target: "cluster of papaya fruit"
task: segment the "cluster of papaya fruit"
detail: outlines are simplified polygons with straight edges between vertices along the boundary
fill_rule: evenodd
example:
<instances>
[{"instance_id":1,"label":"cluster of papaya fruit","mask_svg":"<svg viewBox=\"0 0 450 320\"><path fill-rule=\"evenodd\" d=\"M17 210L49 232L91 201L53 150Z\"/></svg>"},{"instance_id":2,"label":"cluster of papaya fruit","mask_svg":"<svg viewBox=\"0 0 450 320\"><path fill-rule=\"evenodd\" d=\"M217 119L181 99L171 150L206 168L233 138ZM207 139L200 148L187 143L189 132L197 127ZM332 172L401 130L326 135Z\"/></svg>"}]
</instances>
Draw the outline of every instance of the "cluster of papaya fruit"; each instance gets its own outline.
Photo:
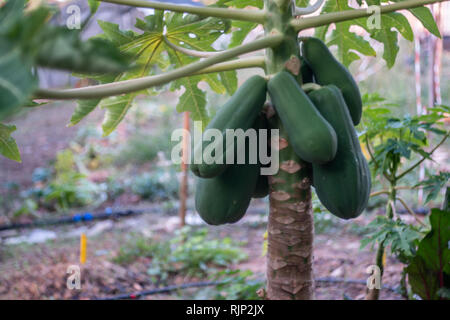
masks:
<instances>
[{"instance_id":1,"label":"cluster of papaya fruit","mask_svg":"<svg viewBox=\"0 0 450 320\"><path fill-rule=\"evenodd\" d=\"M282 71L271 77L268 82L262 77L254 76L247 80L218 112L206 129L218 129L223 135L223 163L210 163L192 164L191 169L197 177L195 201L196 209L205 222L216 225L236 222L244 216L252 197L264 197L270 192L267 177L260 175L261 163L226 164L227 154L247 151L226 147L234 141L226 141L226 129L256 129L267 128L266 118L261 114L268 92L272 103L287 133L290 144L298 157L312 164L313 186L320 201L332 214L344 219L356 218L363 211L367 204L371 186L369 167L362 153L354 126L360 122L362 111L362 102L358 87L350 73L333 55L321 40L312 38L301 38L301 72L303 83L318 83L317 88L306 93L292 74L287 71ZM194 155L211 146L212 142L204 138L201 147L194 147Z\"/></svg>"}]
</instances>

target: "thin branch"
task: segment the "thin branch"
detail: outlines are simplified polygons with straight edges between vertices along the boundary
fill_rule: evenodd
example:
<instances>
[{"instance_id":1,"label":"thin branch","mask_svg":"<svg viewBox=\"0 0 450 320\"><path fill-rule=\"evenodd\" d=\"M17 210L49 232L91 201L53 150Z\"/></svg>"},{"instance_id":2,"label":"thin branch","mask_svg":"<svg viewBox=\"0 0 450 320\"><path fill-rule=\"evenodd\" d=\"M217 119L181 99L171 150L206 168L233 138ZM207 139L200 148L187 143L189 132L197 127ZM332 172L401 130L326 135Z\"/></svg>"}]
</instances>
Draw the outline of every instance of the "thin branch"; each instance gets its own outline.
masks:
<instances>
[{"instance_id":1,"label":"thin branch","mask_svg":"<svg viewBox=\"0 0 450 320\"><path fill-rule=\"evenodd\" d=\"M60 90L38 89L34 98L47 99L67 100L74 99L92 99L118 95L143 90L148 88L165 84L180 78L192 75L204 69L225 61L236 57L240 55L278 45L283 41L284 35L272 35L222 52L212 57L184 66L172 71L163 74L105 84L72 89Z\"/></svg>"},{"instance_id":2,"label":"thin branch","mask_svg":"<svg viewBox=\"0 0 450 320\"><path fill-rule=\"evenodd\" d=\"M417 222L423 226L425 226L422 221L420 221L414 212L407 204L403 199L397 196L396 199L400 201L405 208L414 218ZM370 197L372 197L383 194L390 194L390 191L386 189L384 190L382 190L374 192L370 194ZM395 189L406 189L411 188L404 186L400 187L395 187ZM395 210L393 206L392 207L392 202L389 200L391 203L391 208L395 213Z\"/></svg>"},{"instance_id":3,"label":"thin branch","mask_svg":"<svg viewBox=\"0 0 450 320\"><path fill-rule=\"evenodd\" d=\"M143 8L151 8L159 10L165 10L177 12L194 14L202 16L221 18L253 22L260 23L264 23L266 20L266 12L262 10L250 10L226 8L209 7L205 7L185 5L179 5L170 3L139 0L98 0L98 1Z\"/></svg>"},{"instance_id":4,"label":"thin branch","mask_svg":"<svg viewBox=\"0 0 450 320\"><path fill-rule=\"evenodd\" d=\"M380 168L380 166L378 162L377 162L373 153L371 149L369 141L367 135L365 137L365 142L367 149L368 152L372 161L374 162L376 168ZM392 180L383 170L383 175L388 181L392 181Z\"/></svg>"},{"instance_id":5,"label":"thin branch","mask_svg":"<svg viewBox=\"0 0 450 320\"><path fill-rule=\"evenodd\" d=\"M219 72L237 70L237 69L256 68L265 68L265 60L263 56L257 57L252 57L229 61L221 63L216 64L213 66L206 68L192 74L196 75Z\"/></svg>"},{"instance_id":6,"label":"thin branch","mask_svg":"<svg viewBox=\"0 0 450 320\"><path fill-rule=\"evenodd\" d=\"M383 194L388 194L390 193L388 189L384 189L382 190L376 191L370 194L370 198L371 197L377 196ZM406 186L396 186L395 189L398 190L408 190L412 189L412 187Z\"/></svg>"},{"instance_id":7,"label":"thin branch","mask_svg":"<svg viewBox=\"0 0 450 320\"><path fill-rule=\"evenodd\" d=\"M370 196L371 197L377 196L383 194L388 194L390 193L389 190L385 190L387 189L383 190L382 190L371 193Z\"/></svg>"},{"instance_id":8,"label":"thin branch","mask_svg":"<svg viewBox=\"0 0 450 320\"><path fill-rule=\"evenodd\" d=\"M241 69L256 68L260 68L265 69L265 60L262 56L260 57L255 57L245 58L237 60L233 60L221 63L215 65L201 70L192 74L193 75L200 75L204 74L221 72L230 71ZM34 108L43 106L45 103L37 105L29 105L23 106L29 108Z\"/></svg>"},{"instance_id":9,"label":"thin branch","mask_svg":"<svg viewBox=\"0 0 450 320\"><path fill-rule=\"evenodd\" d=\"M367 149L372 161L374 162L377 168L379 168L379 164L377 163L373 154L370 147L369 141L367 135L365 135L365 142Z\"/></svg>"},{"instance_id":10,"label":"thin branch","mask_svg":"<svg viewBox=\"0 0 450 320\"><path fill-rule=\"evenodd\" d=\"M295 6L294 9L294 14L295 16L306 15L311 14L317 11L322 5L324 1L325 0L316 0L316 2L314 4L304 8L302 8Z\"/></svg>"},{"instance_id":11,"label":"thin branch","mask_svg":"<svg viewBox=\"0 0 450 320\"><path fill-rule=\"evenodd\" d=\"M298 19L293 19L290 24L298 31L330 24L369 16L375 14L366 8L360 8L362 9L348 10L324 14L317 16ZM404 9L409 9L440 2L449 1L447 0L408 0L404 1L398 2L392 4L380 6L380 13L382 14L396 11Z\"/></svg>"},{"instance_id":12,"label":"thin branch","mask_svg":"<svg viewBox=\"0 0 450 320\"><path fill-rule=\"evenodd\" d=\"M397 200L399 200L407 211L410 213L419 224L425 227L425 224L419 219L418 218L414 212L407 204L402 198L398 197L397 196Z\"/></svg>"},{"instance_id":13,"label":"thin branch","mask_svg":"<svg viewBox=\"0 0 450 320\"><path fill-rule=\"evenodd\" d=\"M177 45L169 41L166 36L162 36L165 42L168 46L174 50L181 52L185 54L193 57L206 58L214 56L220 53L220 52L203 51L199 51L186 48Z\"/></svg>"},{"instance_id":14,"label":"thin branch","mask_svg":"<svg viewBox=\"0 0 450 320\"><path fill-rule=\"evenodd\" d=\"M396 179L397 180L401 178L413 170L418 166L425 160L427 159L424 155L421 160L418 161L413 165L402 173L397 176ZM449 136L450 134L450 130L443 138L429 153L430 155L434 153L446 140Z\"/></svg>"}]
</instances>

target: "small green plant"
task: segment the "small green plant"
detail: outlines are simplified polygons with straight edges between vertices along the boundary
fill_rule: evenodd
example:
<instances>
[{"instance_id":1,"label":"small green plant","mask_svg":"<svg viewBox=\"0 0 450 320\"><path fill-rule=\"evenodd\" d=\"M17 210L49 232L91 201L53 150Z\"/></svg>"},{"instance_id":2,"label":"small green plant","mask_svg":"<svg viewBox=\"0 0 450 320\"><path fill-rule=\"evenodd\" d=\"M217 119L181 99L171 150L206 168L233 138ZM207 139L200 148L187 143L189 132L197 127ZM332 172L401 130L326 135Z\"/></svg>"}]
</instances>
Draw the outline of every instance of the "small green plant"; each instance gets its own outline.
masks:
<instances>
[{"instance_id":1,"label":"small green plant","mask_svg":"<svg viewBox=\"0 0 450 320\"><path fill-rule=\"evenodd\" d=\"M171 261L177 264L181 264L183 269L190 275L206 274L211 266L225 267L231 264L245 259L248 256L240 249L236 245L230 238L226 237L222 239L208 239L208 229L205 228L193 231L189 226L176 231L176 237L171 240L172 251L171 252Z\"/></svg>"},{"instance_id":2,"label":"small green plant","mask_svg":"<svg viewBox=\"0 0 450 320\"><path fill-rule=\"evenodd\" d=\"M439 193L447 184L450 177L450 172L439 172L438 174L434 175L428 175L429 178L416 184L415 187L423 187L424 192L426 192L427 196L425 200L425 204L437 198Z\"/></svg>"},{"instance_id":3,"label":"small green plant","mask_svg":"<svg viewBox=\"0 0 450 320\"><path fill-rule=\"evenodd\" d=\"M114 158L114 163L119 166L123 166L129 164L140 165L151 162L157 157L159 152L163 152L167 156L169 156L171 147L170 139L166 138L171 135L165 131L154 135L137 133L131 137L121 149L117 153Z\"/></svg>"},{"instance_id":4,"label":"small green plant","mask_svg":"<svg viewBox=\"0 0 450 320\"><path fill-rule=\"evenodd\" d=\"M361 241L361 248L363 248L370 244L374 247L375 243L383 242L385 247L390 247L391 254L396 256L403 262L407 262L409 258L413 257L415 254L416 248L419 242L424 236L427 230L426 228L405 223L399 218L395 220L385 216L378 216L366 226L364 238Z\"/></svg>"},{"instance_id":5,"label":"small green plant","mask_svg":"<svg viewBox=\"0 0 450 320\"><path fill-rule=\"evenodd\" d=\"M179 183L175 171L168 169L170 170L164 170L154 171L150 173L146 173L142 175L135 178L132 182L131 189L133 193L139 195L143 199L147 199L151 201L157 201L166 200L174 198L178 195Z\"/></svg>"},{"instance_id":6,"label":"small green plant","mask_svg":"<svg viewBox=\"0 0 450 320\"><path fill-rule=\"evenodd\" d=\"M373 176L384 180L388 185L388 189L380 190L372 193L371 196L387 194L389 198L385 204L386 212L385 217L378 217L368 225L369 236L364 238L361 243L363 247L370 243L378 245L376 257L376 264L380 269L382 275L384 266L383 259L386 247L390 244L392 253L403 261L414 256L418 241L422 238L428 227L416 217L415 213L399 195L400 189L409 189L413 187L404 187L399 184L425 160L431 158L435 150L443 144L450 134L442 125L441 121L450 110L448 106L439 106L428 109L428 115L395 117L390 109L386 107L388 105L385 100L377 95L364 95L364 101L365 107L364 111L363 124L364 132L359 138L364 144L371 159L370 163ZM418 184L428 186L425 190L430 192L426 200L429 201L438 195L440 187L446 184L449 175L440 175ZM396 214L396 204L398 200L414 218L419 225L415 226L405 224ZM424 149L429 145L428 132L441 138L429 152ZM368 299L378 299L379 290L370 290ZM406 284L402 280L402 285Z\"/></svg>"},{"instance_id":7,"label":"small green plant","mask_svg":"<svg viewBox=\"0 0 450 320\"><path fill-rule=\"evenodd\" d=\"M212 270L219 268L227 267L231 264L241 261L247 257L245 253L229 238L219 239L208 239L208 229L193 230L188 226L176 231L174 237L170 240L157 242L154 240L140 237L131 241L119 249L119 254L112 260L116 263L123 264L127 264L131 263L140 257L148 257L152 259L148 272L154 282L165 283L170 275L180 273L190 276L203 276L207 274Z\"/></svg>"},{"instance_id":8,"label":"small green plant","mask_svg":"<svg viewBox=\"0 0 450 320\"><path fill-rule=\"evenodd\" d=\"M49 184L49 189L43 200L47 202L55 202L57 210L66 210L73 207L79 207L95 203L99 204L99 201L105 200L103 186L91 182L82 174L75 170L75 162L73 152L69 150L65 150L57 154L57 157L55 165L55 174L54 178Z\"/></svg>"},{"instance_id":9,"label":"small green plant","mask_svg":"<svg viewBox=\"0 0 450 320\"><path fill-rule=\"evenodd\" d=\"M117 264L126 265L132 263L140 257L157 257L163 253L162 249L166 249L167 245L168 244L155 242L146 238L142 237L138 237L134 239L120 248L118 254L114 257L112 261Z\"/></svg>"},{"instance_id":10,"label":"small green plant","mask_svg":"<svg viewBox=\"0 0 450 320\"><path fill-rule=\"evenodd\" d=\"M447 207L443 210L436 208L432 210L429 220L431 228L424 238L417 244L417 250L412 258L408 262L408 266L403 270L408 276L408 282L411 287L411 291L422 299L430 300L433 299L450 299L450 251L448 247L450 240L450 212Z\"/></svg>"},{"instance_id":11,"label":"small green plant","mask_svg":"<svg viewBox=\"0 0 450 320\"><path fill-rule=\"evenodd\" d=\"M114 199L118 197L124 193L125 191L125 186L123 182L117 177L115 176L110 176L107 178L106 185L106 192L109 200Z\"/></svg>"},{"instance_id":12,"label":"small green plant","mask_svg":"<svg viewBox=\"0 0 450 320\"><path fill-rule=\"evenodd\" d=\"M78 172L75 165L75 157L73 153L69 148L58 153L55 161L53 170L46 168L37 168L33 173L32 178L35 184L34 187L22 193L22 197L26 205L26 200L30 199L37 204L45 207L49 209L65 210L76 207L82 207L88 205L96 206L106 200L105 184L96 184L88 180L85 175ZM17 213L26 213L35 207L30 201L27 206L22 206Z\"/></svg>"},{"instance_id":13,"label":"small green plant","mask_svg":"<svg viewBox=\"0 0 450 320\"><path fill-rule=\"evenodd\" d=\"M32 199L30 198L26 198L28 199L25 199L19 209L15 211L13 216L15 217L19 217L25 215L30 215L34 213L38 208L38 203Z\"/></svg>"}]
</instances>

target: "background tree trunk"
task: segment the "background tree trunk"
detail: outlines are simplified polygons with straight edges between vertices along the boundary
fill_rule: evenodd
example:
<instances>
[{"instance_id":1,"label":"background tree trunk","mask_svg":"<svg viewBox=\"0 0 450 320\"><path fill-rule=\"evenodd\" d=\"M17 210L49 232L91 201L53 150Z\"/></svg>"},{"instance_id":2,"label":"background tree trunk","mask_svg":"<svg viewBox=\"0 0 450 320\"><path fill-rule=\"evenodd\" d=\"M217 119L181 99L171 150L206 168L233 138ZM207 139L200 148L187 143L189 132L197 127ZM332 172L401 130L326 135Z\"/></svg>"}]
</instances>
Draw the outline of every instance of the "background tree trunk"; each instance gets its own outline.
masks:
<instances>
[{"instance_id":1,"label":"background tree trunk","mask_svg":"<svg viewBox=\"0 0 450 320\"><path fill-rule=\"evenodd\" d=\"M312 265L313 257L313 238L314 228L311 201L311 170L308 164L299 159L289 144L287 136L277 115L273 112L267 112L271 129L279 129L280 137L279 145L280 169L276 175L269 177L270 193L270 210L268 226L267 279L267 298L272 300L283 299L314 299L314 281ZM282 70L287 66L291 71L293 61L299 63L299 49L297 37L297 33L289 26L289 22L292 17L291 1L285 0L265 0L266 9L272 14L270 20L266 27L266 34L283 33L287 39L278 47L267 50L267 75L274 74ZM301 74L297 77L301 84ZM297 71L294 66L293 71Z\"/></svg>"}]
</instances>

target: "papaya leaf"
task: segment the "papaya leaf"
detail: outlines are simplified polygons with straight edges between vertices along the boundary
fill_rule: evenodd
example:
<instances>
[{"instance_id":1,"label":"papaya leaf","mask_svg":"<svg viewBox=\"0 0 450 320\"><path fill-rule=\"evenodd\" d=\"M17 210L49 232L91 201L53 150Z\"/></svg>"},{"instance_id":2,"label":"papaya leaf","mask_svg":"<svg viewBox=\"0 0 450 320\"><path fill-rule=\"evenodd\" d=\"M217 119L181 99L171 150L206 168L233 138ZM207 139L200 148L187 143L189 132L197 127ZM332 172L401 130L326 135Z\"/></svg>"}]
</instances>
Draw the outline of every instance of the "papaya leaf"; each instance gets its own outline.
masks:
<instances>
[{"instance_id":1,"label":"papaya leaf","mask_svg":"<svg viewBox=\"0 0 450 320\"><path fill-rule=\"evenodd\" d=\"M136 67L132 69L114 76L107 74L99 76L95 75L91 77L102 83L133 79L145 76L151 74L155 65L162 66L166 66L163 55L164 45L161 32L153 32L146 31L142 34L138 34L131 31L126 31L120 30L118 25L103 21L98 22L104 32L100 37L105 39L113 43L118 46L121 52L132 56L131 60L135 62ZM87 115L94 110L97 105L106 109L104 120L102 126L104 136L110 135L124 118L129 110L133 105L133 100L140 94L147 94L152 93L151 89L120 96L107 98L102 100L95 99L80 102L73 115L69 125L74 125ZM149 19L138 23L144 26L149 26L156 23L156 21Z\"/></svg>"},{"instance_id":2,"label":"papaya leaf","mask_svg":"<svg viewBox=\"0 0 450 320\"><path fill-rule=\"evenodd\" d=\"M23 16L23 11L25 4L25 0L10 0L5 3L0 9L0 34L4 35L6 33L14 26L20 21Z\"/></svg>"},{"instance_id":3,"label":"papaya leaf","mask_svg":"<svg viewBox=\"0 0 450 320\"><path fill-rule=\"evenodd\" d=\"M6 38L0 37L0 120L3 119L11 114L28 100L36 86L37 82L31 71L31 62L21 57L20 50L18 47L14 47L12 43Z\"/></svg>"},{"instance_id":4,"label":"papaya leaf","mask_svg":"<svg viewBox=\"0 0 450 320\"><path fill-rule=\"evenodd\" d=\"M177 13L166 13L160 10L155 10L153 14L147 16L142 19L137 19L135 27L143 31L142 33L121 30L118 25L103 21L98 22L104 33L96 37L110 42L119 48L120 52L131 56L130 60L137 66L132 69L119 73L113 77L107 74L103 75L90 75L89 77L95 79L101 83L132 79L160 73L170 68L178 68L199 60L199 58L186 55L169 47L165 41L164 37L176 45L199 51L214 51L213 43L221 36L230 30L231 22L226 20L202 17L194 15ZM237 82L236 71L200 75L179 79L171 84L170 89L174 90L184 88L184 92L180 97L177 110L181 112L189 111L194 120L208 121L206 106L206 93L198 86L201 81L206 82L212 90L220 94L231 93L236 90ZM152 88L140 92L104 99L100 103L100 107L106 109L103 125L104 135L111 133L123 119L128 111L133 105L133 100L140 94L154 94L159 88ZM75 124L95 108L95 101L86 101L78 106L71 120L71 125Z\"/></svg>"},{"instance_id":5,"label":"papaya leaf","mask_svg":"<svg viewBox=\"0 0 450 320\"><path fill-rule=\"evenodd\" d=\"M145 32L154 32L162 34L164 27L165 22L164 21L164 11L160 10L155 10L153 14L145 17L144 20L138 18L136 21L135 27Z\"/></svg>"},{"instance_id":6,"label":"papaya leaf","mask_svg":"<svg viewBox=\"0 0 450 320\"><path fill-rule=\"evenodd\" d=\"M233 21L232 24L232 30L233 30L229 47L235 47L241 44L245 39L250 32L250 31L254 29L258 24L249 22L241 21Z\"/></svg>"},{"instance_id":7,"label":"papaya leaf","mask_svg":"<svg viewBox=\"0 0 450 320\"><path fill-rule=\"evenodd\" d=\"M418 295L423 299L432 300L440 298L438 291L444 288L450 289L450 250L448 246L450 239L450 211L445 211L437 209L432 209L430 217L431 230L419 243L417 252L415 256L407 267L406 271L409 283L413 292Z\"/></svg>"},{"instance_id":8,"label":"papaya leaf","mask_svg":"<svg viewBox=\"0 0 450 320\"><path fill-rule=\"evenodd\" d=\"M439 175L434 175L425 180L420 182L414 186L415 188L421 186L423 187L424 192L428 193L425 201L425 204L432 200L434 200L438 195L441 190L447 185L448 181L450 178L450 172L446 172L444 171L437 174Z\"/></svg>"},{"instance_id":9,"label":"papaya leaf","mask_svg":"<svg viewBox=\"0 0 450 320\"><path fill-rule=\"evenodd\" d=\"M90 8L90 10L92 15L96 13L100 4L100 1L96 0L88 0L88 4Z\"/></svg>"},{"instance_id":10,"label":"papaya leaf","mask_svg":"<svg viewBox=\"0 0 450 320\"><path fill-rule=\"evenodd\" d=\"M376 52L371 46L369 42L362 37L351 31L350 28L355 23L351 21L346 21L344 22L336 23L336 28L332 31L330 39L327 43L328 46L337 45L338 49L338 58L344 65L348 66L354 61L360 59L359 55L356 52L369 56L376 56ZM348 5L347 1L342 1L328 0L323 7L321 13L328 13L349 10L354 10ZM315 34L320 38L324 39L329 26L319 27Z\"/></svg>"},{"instance_id":11,"label":"papaya leaf","mask_svg":"<svg viewBox=\"0 0 450 320\"><path fill-rule=\"evenodd\" d=\"M384 242L385 246L390 246L391 252L403 260L413 257L418 242L422 239L424 235L421 230L414 226L403 222L399 219L393 220L385 216L378 216L365 227L365 237L360 243L360 247L361 249L371 244L372 248L376 243Z\"/></svg>"},{"instance_id":12,"label":"papaya leaf","mask_svg":"<svg viewBox=\"0 0 450 320\"><path fill-rule=\"evenodd\" d=\"M344 22L336 24L336 29L332 31L331 36L327 44L328 46L337 45L338 47L338 58L344 65L348 66L354 61L359 59L359 56L353 51L357 51L367 56L376 56L376 52L371 46L368 41L364 40L364 38L354 33L349 31L350 29L351 23Z\"/></svg>"},{"instance_id":13,"label":"papaya leaf","mask_svg":"<svg viewBox=\"0 0 450 320\"><path fill-rule=\"evenodd\" d=\"M220 72L220 77L221 81L225 87L228 94L231 95L237 90L238 82L237 75L235 71L229 71L225 72Z\"/></svg>"},{"instance_id":14,"label":"papaya leaf","mask_svg":"<svg viewBox=\"0 0 450 320\"><path fill-rule=\"evenodd\" d=\"M119 25L107 21L97 20L98 25L99 25L103 32L100 36L110 41L117 46L121 46L126 44L134 40L135 40L136 36L135 32L131 31L123 31L119 29Z\"/></svg>"},{"instance_id":15,"label":"papaya leaf","mask_svg":"<svg viewBox=\"0 0 450 320\"><path fill-rule=\"evenodd\" d=\"M440 38L442 36L441 35L435 21L431 12L429 8L424 6L423 7L419 7L410 9L407 11L410 11L422 24L430 33ZM404 1L406 0L393 0L393 2L399 2Z\"/></svg>"},{"instance_id":16,"label":"papaya leaf","mask_svg":"<svg viewBox=\"0 0 450 320\"><path fill-rule=\"evenodd\" d=\"M314 32L314 36L320 39L325 42L326 35L330 26L331 25L324 25L326 26L322 26L315 28Z\"/></svg>"},{"instance_id":17,"label":"papaya leaf","mask_svg":"<svg viewBox=\"0 0 450 320\"><path fill-rule=\"evenodd\" d=\"M372 38L384 44L383 58L386 62L389 69L394 65L399 49L397 42L398 37L396 32L391 30L386 30L386 28L383 32L377 31L372 34Z\"/></svg>"},{"instance_id":18,"label":"papaya leaf","mask_svg":"<svg viewBox=\"0 0 450 320\"><path fill-rule=\"evenodd\" d=\"M200 21L188 21L183 15L175 13L171 13L166 15L167 25L167 32L166 36L168 40L180 46L199 51L214 51L213 44L220 36L228 31L230 26L229 23L219 19L211 18L207 18ZM184 87L185 91L181 96L177 108L178 112L189 111L192 119L202 121L205 126L208 121L208 115L206 109L206 93L197 86L200 81L204 81L216 92L221 94L232 91L234 87L233 83L236 72L230 71L227 75L226 79L227 83L224 82L223 74L209 74L189 77L178 80L172 83L171 89L174 90ZM188 56L170 48L167 51L171 62L175 67L180 67L198 60L198 58Z\"/></svg>"},{"instance_id":19,"label":"papaya leaf","mask_svg":"<svg viewBox=\"0 0 450 320\"><path fill-rule=\"evenodd\" d=\"M80 73L113 73L122 72L129 69L129 58L126 54L122 53L109 41L99 38L92 38L87 41L82 41L78 30L71 30L64 28L49 26L47 31L35 40L39 44L39 48L37 58L37 63L39 66L72 71Z\"/></svg>"},{"instance_id":20,"label":"papaya leaf","mask_svg":"<svg viewBox=\"0 0 450 320\"><path fill-rule=\"evenodd\" d=\"M401 35L407 40L409 41L413 41L414 40L414 36L413 31L409 22L405 16L403 14L395 12L384 14L380 17L382 18L381 22L384 27L389 28L396 28Z\"/></svg>"},{"instance_id":21,"label":"papaya leaf","mask_svg":"<svg viewBox=\"0 0 450 320\"><path fill-rule=\"evenodd\" d=\"M224 94L227 92L223 82L221 80L218 73L214 73L210 74L207 74L203 75L203 78L208 84L213 91L218 94Z\"/></svg>"},{"instance_id":22,"label":"papaya leaf","mask_svg":"<svg viewBox=\"0 0 450 320\"><path fill-rule=\"evenodd\" d=\"M11 137L11 133L16 130L16 126L12 125L5 125L0 122L0 154L8 158L17 162L21 162L21 157L15 140Z\"/></svg>"},{"instance_id":23,"label":"papaya leaf","mask_svg":"<svg viewBox=\"0 0 450 320\"><path fill-rule=\"evenodd\" d=\"M420 7L416 8L410 9L410 11L422 24L429 32L437 37L441 38L441 35L435 21L429 8L425 7Z\"/></svg>"},{"instance_id":24,"label":"papaya leaf","mask_svg":"<svg viewBox=\"0 0 450 320\"><path fill-rule=\"evenodd\" d=\"M383 44L383 58L390 69L394 64L399 50L398 43L398 32L407 40L413 41L413 32L409 22L403 14L395 12L392 13L384 14L380 15L380 27L375 27L369 26L367 17L344 22L336 23L336 28L332 32L332 44L338 44L338 57L345 65L349 65L353 61L360 58L352 51L356 51L368 56L375 56L374 52L369 43L365 44L355 35L349 35L352 25L358 26L366 30L369 34L371 38ZM343 1L327 0L322 10L322 13L336 12L347 10L353 10L347 3L347 1ZM431 30L436 31L433 27L435 23L428 8L420 7L416 13L424 24L426 23ZM324 40L329 26L323 26L315 29L315 36ZM385 0L366 0L367 5L375 5L379 6ZM409 10L414 14L415 9ZM361 5L362 1L357 4Z\"/></svg>"},{"instance_id":25,"label":"papaya leaf","mask_svg":"<svg viewBox=\"0 0 450 320\"><path fill-rule=\"evenodd\" d=\"M367 17L355 20L355 23L367 31L371 37L373 39L383 44L384 48L383 57L389 69L394 65L399 49L398 44L398 33L400 33L403 37L409 41L413 41L414 37L412 29L406 17L400 13L393 12L391 13L381 15L380 19L381 19L379 28L376 28L369 26ZM369 4L379 4L379 0L371 0Z\"/></svg>"},{"instance_id":26,"label":"papaya leaf","mask_svg":"<svg viewBox=\"0 0 450 320\"><path fill-rule=\"evenodd\" d=\"M95 109L99 103L100 103L101 99L94 99L90 100L79 100L76 108L72 116L68 125L69 127L72 126L76 125L78 123L85 117Z\"/></svg>"},{"instance_id":27,"label":"papaya leaf","mask_svg":"<svg viewBox=\"0 0 450 320\"><path fill-rule=\"evenodd\" d=\"M124 118L128 111L132 106L133 101L136 96L136 93L135 93L114 97L110 97L102 100L101 107L106 109L104 120L102 124L103 136L106 136L113 132L119 124Z\"/></svg>"},{"instance_id":28,"label":"papaya leaf","mask_svg":"<svg viewBox=\"0 0 450 320\"><path fill-rule=\"evenodd\" d=\"M184 112L189 111L192 119L202 121L204 125L208 120L208 116L206 110L206 93L198 88L196 81L192 77L187 79L183 83L184 88L185 86L185 91L179 99L179 102L177 106L177 112Z\"/></svg>"},{"instance_id":29,"label":"papaya leaf","mask_svg":"<svg viewBox=\"0 0 450 320\"><path fill-rule=\"evenodd\" d=\"M101 108L105 108L106 112L102 126L103 132L103 136L109 135L119 124L123 120L129 109L133 106L133 102L136 96L147 93L147 91L141 91L114 97L110 97L102 100L100 104ZM143 45L138 60L138 65L143 65L142 67L130 72L124 74L117 80L127 80L148 75L153 64L155 56L157 58L161 49L162 40L159 38L154 41L152 39L148 45Z\"/></svg>"},{"instance_id":30,"label":"papaya leaf","mask_svg":"<svg viewBox=\"0 0 450 320\"><path fill-rule=\"evenodd\" d=\"M206 92L198 88L198 84L202 77L200 76L192 76L190 77L176 80L172 84L172 90L179 89L184 86L185 90L184 93L180 96L179 101L176 108L178 112L190 112L191 119L198 121L202 121L204 126L208 121L208 115L206 109ZM169 52L169 54L172 58L170 59L179 65L183 65L183 60L182 56L179 52L173 51L175 52Z\"/></svg>"}]
</instances>

